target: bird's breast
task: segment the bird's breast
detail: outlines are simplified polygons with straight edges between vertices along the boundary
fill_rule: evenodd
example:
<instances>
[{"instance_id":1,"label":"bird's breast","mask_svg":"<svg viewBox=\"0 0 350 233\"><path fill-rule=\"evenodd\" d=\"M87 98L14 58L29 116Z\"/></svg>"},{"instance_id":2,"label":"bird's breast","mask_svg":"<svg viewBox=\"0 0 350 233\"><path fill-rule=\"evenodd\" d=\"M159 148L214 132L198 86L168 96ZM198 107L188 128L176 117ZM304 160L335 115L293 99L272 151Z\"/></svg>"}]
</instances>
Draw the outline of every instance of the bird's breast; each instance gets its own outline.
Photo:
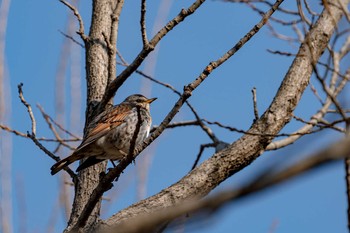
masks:
<instances>
[{"instance_id":1,"label":"bird's breast","mask_svg":"<svg viewBox=\"0 0 350 233\"><path fill-rule=\"evenodd\" d=\"M110 132L105 136L99 139L98 144L104 149L106 153L106 157L110 159L116 160L120 160L128 154L130 150L131 141L135 141L134 145L135 149L149 134L151 123L151 118L148 111L142 109L138 113L136 107L125 119L120 125L110 130Z\"/></svg>"}]
</instances>

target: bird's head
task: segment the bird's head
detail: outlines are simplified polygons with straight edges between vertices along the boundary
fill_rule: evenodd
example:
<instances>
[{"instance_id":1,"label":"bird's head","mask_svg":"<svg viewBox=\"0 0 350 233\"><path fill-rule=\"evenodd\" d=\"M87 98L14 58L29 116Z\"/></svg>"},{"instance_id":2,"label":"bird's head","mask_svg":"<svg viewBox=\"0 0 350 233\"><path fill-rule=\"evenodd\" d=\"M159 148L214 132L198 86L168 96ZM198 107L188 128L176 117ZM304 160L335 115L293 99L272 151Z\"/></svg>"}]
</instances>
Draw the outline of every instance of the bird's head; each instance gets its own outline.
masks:
<instances>
[{"instance_id":1,"label":"bird's head","mask_svg":"<svg viewBox=\"0 0 350 233\"><path fill-rule=\"evenodd\" d=\"M149 99L142 95L138 94L133 94L135 95L131 95L124 100L123 103L128 103L142 108L149 109L149 107L150 103L151 103L157 99L158 98L153 98Z\"/></svg>"}]
</instances>

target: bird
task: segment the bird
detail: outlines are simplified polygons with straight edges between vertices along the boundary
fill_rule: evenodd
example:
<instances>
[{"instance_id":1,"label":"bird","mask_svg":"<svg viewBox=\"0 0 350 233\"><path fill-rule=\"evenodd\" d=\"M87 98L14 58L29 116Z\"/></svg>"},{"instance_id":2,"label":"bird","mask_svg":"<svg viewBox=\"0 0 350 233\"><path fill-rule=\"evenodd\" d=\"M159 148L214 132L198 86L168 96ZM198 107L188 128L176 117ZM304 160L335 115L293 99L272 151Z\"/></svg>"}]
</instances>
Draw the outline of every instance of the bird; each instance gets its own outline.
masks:
<instances>
[{"instance_id":1,"label":"bird","mask_svg":"<svg viewBox=\"0 0 350 233\"><path fill-rule=\"evenodd\" d=\"M76 170L78 172L86 168L105 160L120 160L126 157L130 152L130 148L131 144L135 149L149 134L152 121L150 113L150 104L158 98L153 98L149 99L142 95L138 94L134 94L129 96L121 103L97 115L87 127L87 134L80 145L75 150L72 154L64 159L57 162L51 168L51 175L53 175L72 163L78 160L84 159L84 161L80 164Z\"/></svg>"}]
</instances>

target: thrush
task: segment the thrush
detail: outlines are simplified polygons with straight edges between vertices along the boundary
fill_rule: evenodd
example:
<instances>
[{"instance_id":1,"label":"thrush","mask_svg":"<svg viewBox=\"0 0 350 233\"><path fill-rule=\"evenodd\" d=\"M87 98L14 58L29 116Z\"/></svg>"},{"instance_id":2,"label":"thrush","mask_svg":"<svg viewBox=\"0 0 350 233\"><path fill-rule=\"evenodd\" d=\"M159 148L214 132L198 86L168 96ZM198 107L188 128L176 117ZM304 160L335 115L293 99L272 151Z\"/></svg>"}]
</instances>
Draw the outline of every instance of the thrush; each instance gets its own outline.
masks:
<instances>
[{"instance_id":1,"label":"thrush","mask_svg":"<svg viewBox=\"0 0 350 233\"><path fill-rule=\"evenodd\" d=\"M150 128L152 120L150 113L150 103L151 103L158 98L154 98L148 99L142 95L136 94L128 97L120 104L99 114L87 127L87 135L82 142L72 154L66 158L58 162L51 167L51 174L54 175L65 167L78 160L84 159L84 160L77 169L77 172L105 160L120 160L127 156L135 148L149 135Z\"/></svg>"}]
</instances>

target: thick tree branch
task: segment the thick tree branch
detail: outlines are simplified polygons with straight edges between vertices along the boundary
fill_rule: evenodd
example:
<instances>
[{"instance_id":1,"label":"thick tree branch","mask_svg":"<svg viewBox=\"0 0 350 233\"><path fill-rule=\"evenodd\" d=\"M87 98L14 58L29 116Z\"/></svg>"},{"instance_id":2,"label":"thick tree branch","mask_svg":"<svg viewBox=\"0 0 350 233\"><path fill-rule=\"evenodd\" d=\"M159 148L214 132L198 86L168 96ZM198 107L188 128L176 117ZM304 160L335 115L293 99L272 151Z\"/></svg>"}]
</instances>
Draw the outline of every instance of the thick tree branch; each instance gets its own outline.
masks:
<instances>
[{"instance_id":1,"label":"thick tree branch","mask_svg":"<svg viewBox=\"0 0 350 233\"><path fill-rule=\"evenodd\" d=\"M190 215L193 217L196 213L203 217L203 214L211 214L219 209L229 202L233 203L238 201L243 198L258 194L262 191L284 182L311 170L349 156L350 152L350 138L345 138L310 156L282 170L277 170L275 165L274 168L268 168L262 174L258 176L252 181L240 188L231 190L223 191L203 200L196 198L192 200L187 200L175 206L151 213L145 213L133 218L131 218L107 232L139 233L144 232L152 232L160 225L165 222L168 222L184 215Z\"/></svg>"}]
</instances>

